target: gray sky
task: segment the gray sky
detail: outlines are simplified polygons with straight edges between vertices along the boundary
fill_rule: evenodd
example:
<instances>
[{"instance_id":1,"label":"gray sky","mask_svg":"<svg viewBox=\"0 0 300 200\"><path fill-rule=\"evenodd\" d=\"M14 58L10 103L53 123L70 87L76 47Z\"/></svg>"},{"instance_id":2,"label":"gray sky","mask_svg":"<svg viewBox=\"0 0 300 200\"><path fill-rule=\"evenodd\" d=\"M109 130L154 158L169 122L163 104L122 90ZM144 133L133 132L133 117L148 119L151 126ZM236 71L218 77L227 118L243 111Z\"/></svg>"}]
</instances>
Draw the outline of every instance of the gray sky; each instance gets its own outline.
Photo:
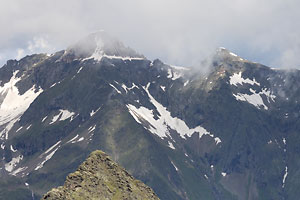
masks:
<instances>
[{"instance_id":1,"label":"gray sky","mask_svg":"<svg viewBox=\"0 0 300 200\"><path fill-rule=\"evenodd\" d=\"M70 0L0 0L0 64L3 65L7 59L16 58L18 59L27 54L42 52L52 52L63 49L89 33L102 29L121 40L127 45L151 59L159 58L166 63L185 66L196 65L218 47L222 46L246 59L265 64L272 67L291 68L300 68L300 0L294 0L180 0Z\"/></svg>"}]
</instances>

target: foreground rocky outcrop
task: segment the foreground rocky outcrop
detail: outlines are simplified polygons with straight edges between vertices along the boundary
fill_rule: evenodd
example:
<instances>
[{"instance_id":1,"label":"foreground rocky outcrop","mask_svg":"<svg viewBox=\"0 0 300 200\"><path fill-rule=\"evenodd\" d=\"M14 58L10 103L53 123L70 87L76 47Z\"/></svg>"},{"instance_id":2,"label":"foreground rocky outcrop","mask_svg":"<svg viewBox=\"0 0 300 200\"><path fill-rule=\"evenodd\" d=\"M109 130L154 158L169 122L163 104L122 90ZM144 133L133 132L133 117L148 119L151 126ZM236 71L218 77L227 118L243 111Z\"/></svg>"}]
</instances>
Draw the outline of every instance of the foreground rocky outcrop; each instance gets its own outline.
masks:
<instances>
[{"instance_id":1,"label":"foreground rocky outcrop","mask_svg":"<svg viewBox=\"0 0 300 200\"><path fill-rule=\"evenodd\" d=\"M68 176L64 185L57 188L53 189L44 195L43 199L51 200L64 199L119 199L153 199L157 200L159 199L150 187L149 187L129 174L126 170L111 160L104 152L98 150L91 153L91 154L85 162L79 166L78 170Z\"/></svg>"}]
</instances>

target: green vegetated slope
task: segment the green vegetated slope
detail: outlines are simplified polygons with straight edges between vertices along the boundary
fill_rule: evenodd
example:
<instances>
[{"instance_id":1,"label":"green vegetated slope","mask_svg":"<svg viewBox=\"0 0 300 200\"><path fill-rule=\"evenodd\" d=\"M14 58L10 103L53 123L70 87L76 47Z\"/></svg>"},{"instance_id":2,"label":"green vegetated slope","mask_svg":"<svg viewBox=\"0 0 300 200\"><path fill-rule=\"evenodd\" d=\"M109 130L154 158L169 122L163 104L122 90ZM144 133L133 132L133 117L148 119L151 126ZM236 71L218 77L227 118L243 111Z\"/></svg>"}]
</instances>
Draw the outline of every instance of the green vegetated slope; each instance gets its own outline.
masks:
<instances>
[{"instance_id":1,"label":"green vegetated slope","mask_svg":"<svg viewBox=\"0 0 300 200\"><path fill-rule=\"evenodd\" d=\"M68 199L72 200L87 199L100 199L98 200L113 199L117 200L126 199L150 199L157 200L159 199L150 187L147 186L132 176L123 168L114 162L102 151L94 151L79 167L74 173L69 174L63 186L53 189L44 195L42 199L54 200L59 199Z\"/></svg>"}]
</instances>

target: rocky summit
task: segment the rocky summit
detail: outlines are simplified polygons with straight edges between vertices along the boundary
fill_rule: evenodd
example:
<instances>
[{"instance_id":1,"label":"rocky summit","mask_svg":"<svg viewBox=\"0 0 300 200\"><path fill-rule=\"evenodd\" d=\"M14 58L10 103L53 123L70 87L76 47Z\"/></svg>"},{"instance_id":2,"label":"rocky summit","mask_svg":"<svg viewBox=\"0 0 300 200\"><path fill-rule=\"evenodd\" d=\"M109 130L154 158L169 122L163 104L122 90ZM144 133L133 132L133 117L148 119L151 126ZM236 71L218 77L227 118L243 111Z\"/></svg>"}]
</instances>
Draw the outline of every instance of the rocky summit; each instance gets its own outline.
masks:
<instances>
[{"instance_id":1,"label":"rocky summit","mask_svg":"<svg viewBox=\"0 0 300 200\"><path fill-rule=\"evenodd\" d=\"M132 177L126 170L115 163L102 151L94 151L83 164L81 164L77 170L69 175L68 176L64 186L53 189L46 194L42 199L53 200L57 200L61 199L70 200L84 199L89 200L95 199L100 200L108 200L113 199L117 200L128 199L139 199L160 200L155 194L152 189L147 186L140 181Z\"/></svg>"},{"instance_id":2,"label":"rocky summit","mask_svg":"<svg viewBox=\"0 0 300 200\"><path fill-rule=\"evenodd\" d=\"M239 200L274 199L295 200L300 196L300 134L300 71L275 69L244 59L224 48L218 48L211 57L194 68L169 65L160 60L150 60L104 32L96 32L65 49L50 55L44 54L29 55L19 60L9 60L0 70L0 199L40 199L46 192L63 184L67 175L75 171L91 152L99 149L105 152L137 179L151 187L161 200Z\"/></svg>"}]
</instances>

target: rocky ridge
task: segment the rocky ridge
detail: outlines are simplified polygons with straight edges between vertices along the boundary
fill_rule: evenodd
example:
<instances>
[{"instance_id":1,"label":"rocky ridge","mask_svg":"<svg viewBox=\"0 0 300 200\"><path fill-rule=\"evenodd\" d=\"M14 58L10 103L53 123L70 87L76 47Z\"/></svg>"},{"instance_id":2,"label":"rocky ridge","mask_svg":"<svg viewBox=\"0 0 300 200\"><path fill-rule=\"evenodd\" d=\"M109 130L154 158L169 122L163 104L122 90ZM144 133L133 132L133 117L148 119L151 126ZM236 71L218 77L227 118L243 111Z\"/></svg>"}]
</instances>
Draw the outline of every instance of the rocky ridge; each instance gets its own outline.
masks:
<instances>
[{"instance_id":1,"label":"rocky ridge","mask_svg":"<svg viewBox=\"0 0 300 200\"><path fill-rule=\"evenodd\" d=\"M71 200L83 199L90 200L94 199L101 200L116 199L120 200L125 199L138 199L159 200L159 199L151 188L147 186L139 180L137 180L124 169L117 164L107 155L99 150L91 153L85 162L81 164L77 170L73 173L69 174L64 185L50 191L41 199L50 200L56 200L60 199Z\"/></svg>"}]
</instances>

